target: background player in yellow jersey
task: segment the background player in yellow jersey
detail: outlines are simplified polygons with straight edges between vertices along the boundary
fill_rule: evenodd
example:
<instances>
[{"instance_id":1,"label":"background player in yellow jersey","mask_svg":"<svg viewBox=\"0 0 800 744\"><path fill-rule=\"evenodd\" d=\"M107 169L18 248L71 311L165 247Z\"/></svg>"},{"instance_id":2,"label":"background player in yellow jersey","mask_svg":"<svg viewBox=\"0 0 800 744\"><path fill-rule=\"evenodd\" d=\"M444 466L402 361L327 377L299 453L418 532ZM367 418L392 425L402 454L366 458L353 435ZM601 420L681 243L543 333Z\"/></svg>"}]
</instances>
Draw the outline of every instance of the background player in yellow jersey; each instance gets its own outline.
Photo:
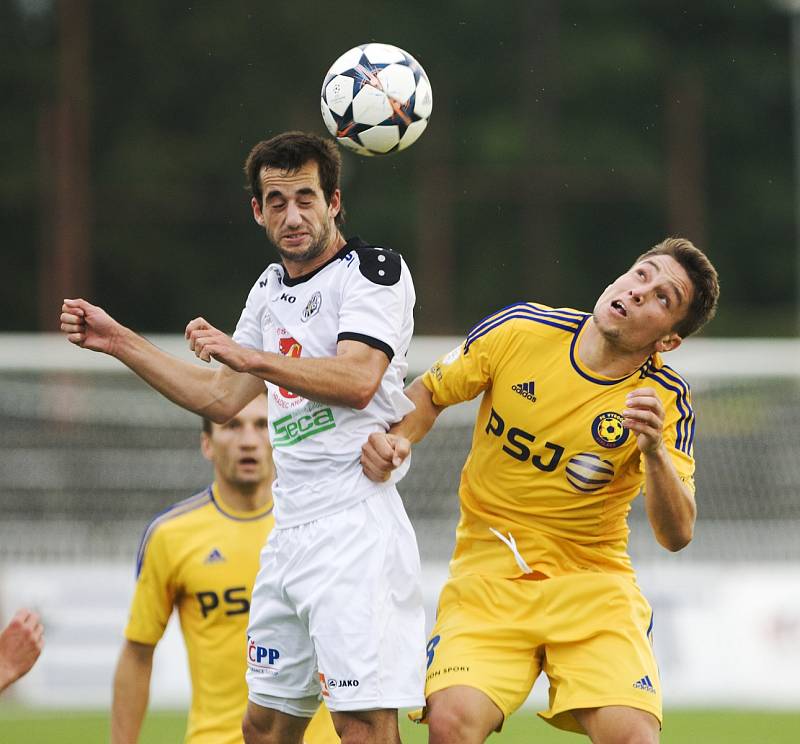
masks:
<instances>
[{"instance_id":1,"label":"background player in yellow jersey","mask_svg":"<svg viewBox=\"0 0 800 744\"><path fill-rule=\"evenodd\" d=\"M185 741L192 744L242 744L241 724L247 701L246 660L241 650L246 637L250 600L261 549L273 524L271 486L273 470L268 434L266 395L259 395L223 426L204 420L201 444L203 455L214 464L214 482L208 489L174 505L155 518L145 531L137 559L137 584L114 681L112 712L112 744L136 743L147 706L154 648L164 631L173 608L177 606L188 655L192 687L192 700ZM327 711L323 705L305 732L307 744L332 744L339 741Z\"/></svg>"},{"instance_id":2,"label":"background player in yellow jersey","mask_svg":"<svg viewBox=\"0 0 800 744\"><path fill-rule=\"evenodd\" d=\"M667 550L678 551L691 541L695 519L693 440L695 421L688 384L660 358L714 316L719 290L717 274L705 255L686 240L669 238L638 258L632 267L604 290L591 314L530 303L511 305L474 326L463 345L444 357L406 390L417 408L387 433L372 434L363 449L362 464L369 477L381 481L408 456L410 445L425 436L443 407L483 395L460 485L461 514L449 576L441 594L436 623L427 647L426 714L431 744L479 744L523 703L542 670L550 682L549 709L541 715L559 728L587 733L596 744L657 743L661 719L661 688L651 644L652 611L637 586L627 549L629 503L644 489L645 509L656 538Z\"/></svg>"}]
</instances>

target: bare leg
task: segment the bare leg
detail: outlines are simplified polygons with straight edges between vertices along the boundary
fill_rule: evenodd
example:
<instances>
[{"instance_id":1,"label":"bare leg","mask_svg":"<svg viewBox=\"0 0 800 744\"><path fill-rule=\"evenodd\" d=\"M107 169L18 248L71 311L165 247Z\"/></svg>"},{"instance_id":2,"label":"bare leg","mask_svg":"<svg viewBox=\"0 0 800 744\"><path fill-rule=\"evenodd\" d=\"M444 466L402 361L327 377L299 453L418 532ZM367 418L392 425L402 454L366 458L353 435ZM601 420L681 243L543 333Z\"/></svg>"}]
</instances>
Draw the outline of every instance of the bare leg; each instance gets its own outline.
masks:
<instances>
[{"instance_id":1,"label":"bare leg","mask_svg":"<svg viewBox=\"0 0 800 744\"><path fill-rule=\"evenodd\" d=\"M273 709L260 706L249 700L242 726L243 735L246 744L302 744L304 732L310 719L293 716Z\"/></svg>"},{"instance_id":2,"label":"bare leg","mask_svg":"<svg viewBox=\"0 0 800 744\"><path fill-rule=\"evenodd\" d=\"M453 686L434 693L427 698L427 717L429 729L429 744L483 744L490 734L503 724L504 714L486 694L474 688L466 686Z\"/></svg>"},{"instance_id":3,"label":"bare leg","mask_svg":"<svg viewBox=\"0 0 800 744\"><path fill-rule=\"evenodd\" d=\"M657 719L648 712L625 706L607 706L598 708L577 709L572 712L575 717L587 732L593 744L659 744L659 724Z\"/></svg>"},{"instance_id":4,"label":"bare leg","mask_svg":"<svg viewBox=\"0 0 800 744\"><path fill-rule=\"evenodd\" d=\"M336 730L341 739L342 744L401 744L398 727L397 709L379 709L350 712L331 712Z\"/></svg>"}]
</instances>

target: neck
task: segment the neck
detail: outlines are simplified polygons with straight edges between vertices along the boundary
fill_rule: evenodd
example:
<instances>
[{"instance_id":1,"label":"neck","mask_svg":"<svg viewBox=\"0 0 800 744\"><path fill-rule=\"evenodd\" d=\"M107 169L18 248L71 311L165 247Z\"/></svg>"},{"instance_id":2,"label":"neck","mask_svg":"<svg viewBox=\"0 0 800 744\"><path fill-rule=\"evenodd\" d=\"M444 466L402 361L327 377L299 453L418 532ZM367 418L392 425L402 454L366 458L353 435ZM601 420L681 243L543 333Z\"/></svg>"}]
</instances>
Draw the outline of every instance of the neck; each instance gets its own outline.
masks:
<instances>
[{"instance_id":1,"label":"neck","mask_svg":"<svg viewBox=\"0 0 800 744\"><path fill-rule=\"evenodd\" d=\"M614 379L626 377L637 371L653 353L653 349L626 349L615 341L603 335L596 326L591 316L587 322L578 344L576 352L581 362L594 372L602 376Z\"/></svg>"},{"instance_id":2,"label":"neck","mask_svg":"<svg viewBox=\"0 0 800 744\"><path fill-rule=\"evenodd\" d=\"M236 511L258 511L272 502L271 481L263 481L251 484L232 483L218 476L215 481L218 495L227 506Z\"/></svg>"},{"instance_id":3,"label":"neck","mask_svg":"<svg viewBox=\"0 0 800 744\"><path fill-rule=\"evenodd\" d=\"M296 261L289 259L283 258L282 262L286 271L290 278L294 279L308 274L314 271L323 265L339 252L346 243L346 241L337 228L333 234L331 239L323 252L311 259Z\"/></svg>"}]
</instances>

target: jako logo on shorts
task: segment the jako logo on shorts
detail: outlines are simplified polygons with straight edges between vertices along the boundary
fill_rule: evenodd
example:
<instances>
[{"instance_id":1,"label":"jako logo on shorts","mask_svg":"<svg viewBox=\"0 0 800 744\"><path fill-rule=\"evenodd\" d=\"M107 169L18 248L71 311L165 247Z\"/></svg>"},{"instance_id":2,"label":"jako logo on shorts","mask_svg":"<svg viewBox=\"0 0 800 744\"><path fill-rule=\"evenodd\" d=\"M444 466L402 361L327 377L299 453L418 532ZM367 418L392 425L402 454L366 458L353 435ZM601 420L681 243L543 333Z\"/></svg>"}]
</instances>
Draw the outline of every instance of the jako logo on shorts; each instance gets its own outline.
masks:
<instances>
[{"instance_id":1,"label":"jako logo on shorts","mask_svg":"<svg viewBox=\"0 0 800 744\"><path fill-rule=\"evenodd\" d=\"M248 638L248 643L247 650L248 660L251 666L272 668L280 656L280 652L276 649L257 645L253 639Z\"/></svg>"}]
</instances>

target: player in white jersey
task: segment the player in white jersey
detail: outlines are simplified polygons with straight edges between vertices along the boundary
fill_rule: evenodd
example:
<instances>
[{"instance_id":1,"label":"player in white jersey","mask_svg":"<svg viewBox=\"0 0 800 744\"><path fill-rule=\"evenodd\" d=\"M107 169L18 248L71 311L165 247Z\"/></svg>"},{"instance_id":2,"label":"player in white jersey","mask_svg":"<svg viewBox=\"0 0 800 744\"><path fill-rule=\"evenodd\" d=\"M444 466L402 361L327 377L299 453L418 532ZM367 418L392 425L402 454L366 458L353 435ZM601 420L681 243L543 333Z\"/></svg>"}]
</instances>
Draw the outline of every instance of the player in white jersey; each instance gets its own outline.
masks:
<instances>
[{"instance_id":1,"label":"player in white jersey","mask_svg":"<svg viewBox=\"0 0 800 744\"><path fill-rule=\"evenodd\" d=\"M266 386L277 479L273 487L276 525L264 550L253 593L247 643L249 702L243 728L247 744L300 743L306 725L323 697L343 743L399 743L397 708L422 704L425 638L416 539L394 485L372 483L360 472L361 443L373 432L384 431L413 408L403 392L407 350L413 327L414 289L406 264L396 252L341 236L340 157L332 142L293 131L257 144L244 165L250 184L254 217L278 251L282 263L270 265L253 286L232 338L198 317L185 330L191 348L201 360L222 362L217 370L186 363L164 353L84 300L64 300L60 326L73 344L114 355L170 400L217 422L227 421Z\"/></svg>"}]
</instances>

